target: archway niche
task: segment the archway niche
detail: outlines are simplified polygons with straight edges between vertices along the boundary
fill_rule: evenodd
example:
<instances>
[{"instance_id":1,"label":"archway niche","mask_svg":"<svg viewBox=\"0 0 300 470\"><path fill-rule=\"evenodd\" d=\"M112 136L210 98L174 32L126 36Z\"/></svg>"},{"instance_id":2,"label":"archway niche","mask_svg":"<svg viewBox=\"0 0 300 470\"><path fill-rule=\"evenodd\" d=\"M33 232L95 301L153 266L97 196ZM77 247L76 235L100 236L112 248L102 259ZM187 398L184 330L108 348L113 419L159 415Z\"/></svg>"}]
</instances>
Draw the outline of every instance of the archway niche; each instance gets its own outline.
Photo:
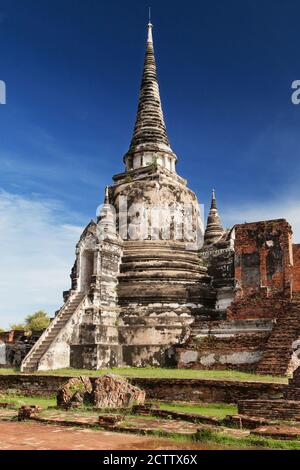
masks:
<instances>
[{"instance_id":1,"label":"archway niche","mask_svg":"<svg viewBox=\"0 0 300 470\"><path fill-rule=\"evenodd\" d=\"M91 250L83 250L81 254L80 263L80 291L83 292L87 293L89 291L93 273L94 271L94 252Z\"/></svg>"}]
</instances>

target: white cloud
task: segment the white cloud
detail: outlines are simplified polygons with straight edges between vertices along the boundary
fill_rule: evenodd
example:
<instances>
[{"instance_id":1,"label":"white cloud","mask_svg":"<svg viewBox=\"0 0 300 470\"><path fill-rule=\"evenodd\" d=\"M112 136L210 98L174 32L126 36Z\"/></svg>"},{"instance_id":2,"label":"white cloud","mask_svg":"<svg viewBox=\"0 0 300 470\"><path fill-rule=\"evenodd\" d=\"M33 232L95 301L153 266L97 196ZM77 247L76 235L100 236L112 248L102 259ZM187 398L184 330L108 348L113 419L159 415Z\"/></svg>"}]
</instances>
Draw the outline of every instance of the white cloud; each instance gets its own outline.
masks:
<instances>
[{"instance_id":1,"label":"white cloud","mask_svg":"<svg viewBox=\"0 0 300 470\"><path fill-rule=\"evenodd\" d=\"M221 212L223 225L227 227L231 227L235 224L247 222L252 222L264 220L279 219L285 219L292 225L293 233L293 239L294 243L300 243L300 200L295 193L295 195L290 195L277 200L270 201L250 204L246 204L235 206L233 206L226 210Z\"/></svg>"},{"instance_id":2,"label":"white cloud","mask_svg":"<svg viewBox=\"0 0 300 470\"><path fill-rule=\"evenodd\" d=\"M63 206L56 201L47 200L45 201L34 198L15 195L4 191L0 191L0 281L0 327L8 327L10 323L22 321L26 315L44 307L52 316L62 303L62 291L70 288L70 270L74 260L75 246L83 227L68 224L68 215Z\"/></svg>"}]
</instances>

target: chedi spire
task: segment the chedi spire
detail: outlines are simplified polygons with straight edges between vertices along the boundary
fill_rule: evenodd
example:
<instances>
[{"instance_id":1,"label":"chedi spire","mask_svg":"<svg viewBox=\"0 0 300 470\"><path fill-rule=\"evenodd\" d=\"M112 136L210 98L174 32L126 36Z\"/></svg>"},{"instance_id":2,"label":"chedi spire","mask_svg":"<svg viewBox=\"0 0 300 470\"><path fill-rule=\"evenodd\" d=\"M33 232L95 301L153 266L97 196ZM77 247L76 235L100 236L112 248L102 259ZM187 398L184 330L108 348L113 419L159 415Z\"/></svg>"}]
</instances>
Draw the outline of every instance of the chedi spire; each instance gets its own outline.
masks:
<instances>
[{"instance_id":1,"label":"chedi spire","mask_svg":"<svg viewBox=\"0 0 300 470\"><path fill-rule=\"evenodd\" d=\"M215 190L212 190L212 197L211 206L207 221L207 224L204 237L204 246L208 246L213 244L217 242L222 236L224 232L218 212L217 207L216 201Z\"/></svg>"},{"instance_id":2,"label":"chedi spire","mask_svg":"<svg viewBox=\"0 0 300 470\"><path fill-rule=\"evenodd\" d=\"M152 30L153 26L149 19L146 52L142 77L136 121L129 150L124 158L127 170L135 169L141 167L146 166L156 161L157 164L166 168L171 171L175 171L176 156L171 149L168 137L161 104L154 51Z\"/></svg>"},{"instance_id":3,"label":"chedi spire","mask_svg":"<svg viewBox=\"0 0 300 470\"><path fill-rule=\"evenodd\" d=\"M104 203L101 208L98 218L98 236L101 241L108 238L116 238L116 226L115 213L112 205L110 205L109 191L109 187L106 185L105 192Z\"/></svg>"}]
</instances>

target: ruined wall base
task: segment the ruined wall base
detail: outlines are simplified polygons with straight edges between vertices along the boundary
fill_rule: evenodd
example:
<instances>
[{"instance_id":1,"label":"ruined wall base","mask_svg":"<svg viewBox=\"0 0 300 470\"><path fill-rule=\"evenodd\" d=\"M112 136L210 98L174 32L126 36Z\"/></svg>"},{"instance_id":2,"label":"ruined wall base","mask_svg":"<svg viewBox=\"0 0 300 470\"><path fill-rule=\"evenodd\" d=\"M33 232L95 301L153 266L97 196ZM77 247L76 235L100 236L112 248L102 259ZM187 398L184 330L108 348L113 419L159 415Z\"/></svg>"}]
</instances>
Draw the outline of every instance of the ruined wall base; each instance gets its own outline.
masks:
<instances>
[{"instance_id":1,"label":"ruined wall base","mask_svg":"<svg viewBox=\"0 0 300 470\"><path fill-rule=\"evenodd\" d=\"M96 370L103 368L118 367L122 362L122 348L118 345L114 345L110 346L106 344L86 344L84 345L75 345L71 346L70 362L70 366L74 368Z\"/></svg>"},{"instance_id":2,"label":"ruined wall base","mask_svg":"<svg viewBox=\"0 0 300 470\"><path fill-rule=\"evenodd\" d=\"M186 344L176 349L177 366L181 368L204 369L235 369L245 371L255 371L256 367L262 356L267 341L271 333L273 326L273 322L268 319L258 320L220 321L206 321L198 322L192 326L192 333Z\"/></svg>"},{"instance_id":3,"label":"ruined wall base","mask_svg":"<svg viewBox=\"0 0 300 470\"><path fill-rule=\"evenodd\" d=\"M171 379L149 378L133 378L129 381L134 385L146 391L147 400L183 401L186 402L213 402L235 403L239 400L248 399L281 399L289 386L284 384L268 383L243 382L231 381L193 379ZM8 389L13 390L16 395L31 396L39 396L50 397L56 394L59 389L73 376L29 375L25 375L0 375L0 393L5 394ZM91 381L96 380L92 376Z\"/></svg>"},{"instance_id":4,"label":"ruined wall base","mask_svg":"<svg viewBox=\"0 0 300 470\"><path fill-rule=\"evenodd\" d=\"M123 352L123 364L128 366L143 367L148 365L153 366L167 366L175 365L174 356L174 346L184 343L187 339L190 333L190 327L194 320L189 310L190 306L171 303L167 304L158 303L145 305L130 304L123 308L119 317L119 324L118 328L119 338L119 342L122 346Z\"/></svg>"}]
</instances>

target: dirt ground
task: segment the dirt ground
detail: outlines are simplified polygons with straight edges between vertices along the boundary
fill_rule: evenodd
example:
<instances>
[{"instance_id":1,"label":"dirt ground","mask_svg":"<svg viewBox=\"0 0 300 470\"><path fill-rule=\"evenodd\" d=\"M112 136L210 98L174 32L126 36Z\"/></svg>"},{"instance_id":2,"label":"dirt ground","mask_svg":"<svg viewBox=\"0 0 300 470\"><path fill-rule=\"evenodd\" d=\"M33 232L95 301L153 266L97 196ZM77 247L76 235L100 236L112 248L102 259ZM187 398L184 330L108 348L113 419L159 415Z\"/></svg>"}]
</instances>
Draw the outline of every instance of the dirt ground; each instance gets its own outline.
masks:
<instances>
[{"instance_id":1,"label":"dirt ground","mask_svg":"<svg viewBox=\"0 0 300 470\"><path fill-rule=\"evenodd\" d=\"M48 425L31 422L0 422L0 450L170 450L168 449L189 450L195 449L204 450L217 448L190 442L178 442L167 439L152 437L139 436L127 434L97 431L89 429L82 429L52 425Z\"/></svg>"}]
</instances>

